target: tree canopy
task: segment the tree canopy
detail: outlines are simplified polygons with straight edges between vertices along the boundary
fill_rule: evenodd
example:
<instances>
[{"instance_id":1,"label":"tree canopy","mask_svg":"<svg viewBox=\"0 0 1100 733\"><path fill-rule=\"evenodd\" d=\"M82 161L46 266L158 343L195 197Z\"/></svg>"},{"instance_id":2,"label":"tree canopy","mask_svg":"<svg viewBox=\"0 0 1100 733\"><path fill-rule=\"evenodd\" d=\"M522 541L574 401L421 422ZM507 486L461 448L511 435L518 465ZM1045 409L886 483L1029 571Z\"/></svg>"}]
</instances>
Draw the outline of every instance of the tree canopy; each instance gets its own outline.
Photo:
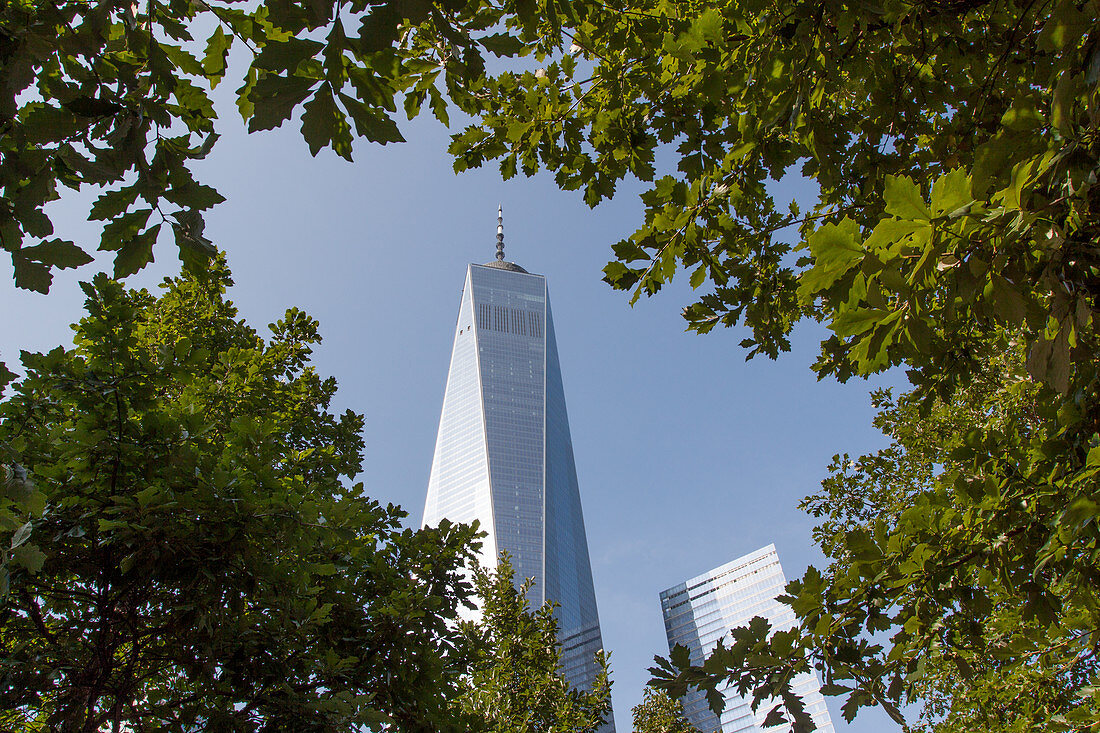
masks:
<instances>
[{"instance_id":1,"label":"tree canopy","mask_svg":"<svg viewBox=\"0 0 1100 733\"><path fill-rule=\"evenodd\" d=\"M647 686L643 691L643 700L632 708L634 733L698 733L685 718L683 707L679 700L672 698L666 691Z\"/></svg>"},{"instance_id":2,"label":"tree canopy","mask_svg":"<svg viewBox=\"0 0 1100 733\"><path fill-rule=\"evenodd\" d=\"M1084 638L1089 628L1081 597L1072 587L1059 583L1055 608L1044 612L1028 606L1010 586L992 579L971 589L981 609L981 633L974 633L973 620L957 616L947 619L938 633L959 643L931 646L917 658L922 671L903 699L920 712L910 719L910 729L944 733L977 730L1000 731L1069 728L1095 720L1100 713L1100 702L1087 688L1095 684L1100 667L1092 642ZM815 530L818 542L834 562L829 572L843 577L852 562L850 537L884 531L897 534L921 512L929 519L922 539L928 546L951 538L956 522L968 519L959 502L943 501L951 475L965 466L958 457L967 453L975 430L1006 432L1025 444L1041 433L1045 422L1036 384L1027 378L1021 344L991 357L986 367L948 403L937 402L926 412L912 396L878 392L873 397L879 412L874 422L892 440L886 448L854 460L847 456L837 456L821 492L806 499L803 506L824 522ZM1025 649L1037 655L1019 665L1014 652ZM1040 569L1040 579L1049 580Z\"/></svg>"},{"instance_id":3,"label":"tree canopy","mask_svg":"<svg viewBox=\"0 0 1100 733\"><path fill-rule=\"evenodd\" d=\"M462 569L474 551L474 529L448 525L417 531L400 529L401 510L367 499L360 484L348 485L361 463L361 416L328 412L336 381L318 376L308 361L318 339L318 323L294 308L273 325L267 341L240 319L224 294L230 275L216 260L207 276L169 280L159 298L99 276L86 288L87 314L76 326L76 348L23 357L26 374L0 406L0 449L7 474L22 479L0 502L0 581L0 728L26 730L338 730L396 724L403 730L450 730L449 691L465 668L453 619L472 591Z\"/></svg>"},{"instance_id":4,"label":"tree canopy","mask_svg":"<svg viewBox=\"0 0 1100 733\"><path fill-rule=\"evenodd\" d=\"M104 186L90 216L105 223L99 248L114 251L117 276L145 265L166 222L186 261L208 254L200 213L221 198L192 177L188 167L216 143L208 89L228 74L227 49L235 47L248 58L237 105L252 130L268 129L301 112L303 136L314 152L325 146L350 157L352 133L380 142L399 139L391 117L400 102L410 116L426 105L442 120L451 104L475 118L451 143L458 171L497 160L504 178L545 170L594 206L630 176L645 182L643 223L632 236L616 245L605 279L634 298L655 294L682 270L700 296L684 311L690 329L741 325L747 354L777 357L796 322L811 317L829 328L815 370L842 380L901 366L915 388L905 404L922 416L964 408L999 355L1020 352L1022 368L1011 371L1033 408L1026 416L1002 409L1018 396L994 392L1004 423L980 419L964 433L946 434L949 462L887 461L909 506L859 524L856 515L829 517L834 564L825 574L812 570L788 590L801 627L772 635L760 624L746 629L701 669L662 667L668 689L728 681L799 710L783 693L794 673L809 663L820 668L831 694L847 694L846 715L876 703L900 718L899 703L936 686L929 660L949 660L965 679L970 658L996 657L996 675L1047 674L1068 653L1090 661L1100 643L1096 548L1100 542L1100 405L1095 318L1100 277L1097 202L1100 41L1095 0L880 0L822 3L803 0L512 0L499 4L468 0L269 0L246 6L205 0L87 3L21 1L0 9L2 103L0 241L13 258L18 286L46 290L50 268L86 263L84 249L57 237L43 207L62 187ZM814 201L778 201L769 182L801 174L817 187ZM4 479L7 496L37 497L22 473L11 468ZM1079 706L1058 703L1047 712L1052 726L1073 727ZM486 73L485 55L528 56L530 61ZM28 549L17 562L37 562Z\"/></svg>"},{"instance_id":5,"label":"tree canopy","mask_svg":"<svg viewBox=\"0 0 1100 733\"><path fill-rule=\"evenodd\" d=\"M218 140L211 90L227 79L236 86L237 106L250 131L271 130L300 114L302 135L314 155L326 146L350 161L354 136L382 144L404 140L393 118L399 103L410 120L425 107L446 123L451 105L473 112L473 96L484 75L486 54L501 56L519 52L522 44L497 28L506 14L536 28L540 23L537 3L526 0L498 4L469 0L272 0L243 4L228 0L158 0L91 2L83 0L13 0L0 7L0 231L0 246L12 256L16 286L47 292L52 270L90 263L89 246L57 236L45 205L60 196L62 187L99 192L88 218L103 222L98 249L114 253L114 276L132 275L153 259L153 246L162 238L173 237L183 263L195 266L215 251L204 235L203 212L224 199L214 188L193 178L192 164L210 154Z\"/></svg>"},{"instance_id":6,"label":"tree canopy","mask_svg":"<svg viewBox=\"0 0 1100 733\"><path fill-rule=\"evenodd\" d=\"M595 733L611 713L609 670L606 661L601 655L602 671L591 690L576 689L563 675L559 666L561 652L553 604L549 602L534 610L528 608L527 596L532 580L516 585L511 561L504 552L497 567L489 570L476 565L473 575L479 601L479 619L462 623L462 634L470 654L469 666L459 682L459 689L451 704L457 719L465 719L470 730L482 730L488 733Z\"/></svg>"},{"instance_id":7,"label":"tree canopy","mask_svg":"<svg viewBox=\"0 0 1100 733\"><path fill-rule=\"evenodd\" d=\"M952 461L898 477L905 510L833 536L838 560L826 575L812 569L787 591L801 627L773 634L760 623L741 630L700 669L664 663L656 671L669 690L731 682L761 700L778 698L802 728L810 723L787 693L792 676L811 662L824 673L827 693L847 695L846 717L864 705L882 705L900 721L900 702L920 693L933 659L949 660L966 679L968 655L993 654L997 673L1036 683L1071 658L1088 670L1100 643L1100 615L1096 598L1100 454L1096 319L1099 265L1097 199L1100 52L1096 3L1070 0L931 2L812 3L793 0L694 2L592 2L558 6L563 31L543 36L550 53L533 69L500 73L485 84L481 114L452 144L458 170L498 160L503 176L549 170L563 189L581 189L592 206L614 193L617 182L632 176L646 183L643 226L616 247L605 280L636 298L656 293L682 270L701 295L684 312L690 328L704 334L719 325L744 327L747 355L779 355L795 322L812 317L830 329L815 367L819 375L844 380L903 366L914 386L912 408L924 416L963 401L998 355L1021 351L1023 371L1013 373L1035 410L1002 423L976 419L963 434L944 436ZM801 175L817 187L814 201L782 202L768 183ZM1073 727L1092 707L1064 702L1045 710L1050 726ZM1009 389L984 409L1001 410L1017 398ZM1090 671L1070 687L1087 695L1096 675ZM920 491L904 495L905 482L920 479ZM918 471L916 459L891 469Z\"/></svg>"}]
</instances>

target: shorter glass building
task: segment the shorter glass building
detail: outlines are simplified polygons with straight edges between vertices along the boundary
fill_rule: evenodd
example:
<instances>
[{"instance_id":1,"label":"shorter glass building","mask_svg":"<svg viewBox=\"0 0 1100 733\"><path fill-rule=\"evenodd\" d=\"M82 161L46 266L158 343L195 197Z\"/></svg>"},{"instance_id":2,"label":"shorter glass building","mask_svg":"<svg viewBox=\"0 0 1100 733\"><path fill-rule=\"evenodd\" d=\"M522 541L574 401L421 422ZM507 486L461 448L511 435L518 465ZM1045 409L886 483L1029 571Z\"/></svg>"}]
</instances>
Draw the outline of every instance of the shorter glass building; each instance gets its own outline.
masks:
<instances>
[{"instance_id":1,"label":"shorter glass building","mask_svg":"<svg viewBox=\"0 0 1100 733\"><path fill-rule=\"evenodd\" d=\"M774 630L791 629L795 624L794 610L776 600L787 584L774 545L769 545L664 591L660 595L669 649L679 644L689 649L692 665L701 665L706 657L733 628L746 625L753 617L760 616L768 620ZM762 722L773 705L762 703L754 714L749 700L741 697L734 688L724 691L727 706L719 717L711 711L703 693L692 689L682 700L687 718L700 733L738 733L752 731L782 732L782 727L763 728ZM794 689L801 696L820 733L835 733L816 674L808 673L796 678Z\"/></svg>"}]
</instances>

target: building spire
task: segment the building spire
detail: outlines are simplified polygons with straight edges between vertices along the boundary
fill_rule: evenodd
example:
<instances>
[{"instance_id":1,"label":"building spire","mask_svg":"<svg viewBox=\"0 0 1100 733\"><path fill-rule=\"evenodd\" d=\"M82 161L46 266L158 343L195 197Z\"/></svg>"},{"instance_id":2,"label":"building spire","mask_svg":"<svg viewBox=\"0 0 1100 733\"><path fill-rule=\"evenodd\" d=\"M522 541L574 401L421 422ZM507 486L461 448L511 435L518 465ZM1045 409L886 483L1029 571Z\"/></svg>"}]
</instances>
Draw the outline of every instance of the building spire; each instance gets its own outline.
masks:
<instances>
[{"instance_id":1,"label":"building spire","mask_svg":"<svg viewBox=\"0 0 1100 733\"><path fill-rule=\"evenodd\" d=\"M503 222L502 204L498 208L498 212L497 241L496 246L497 250L496 255L496 260L503 262L504 260L504 245Z\"/></svg>"}]
</instances>

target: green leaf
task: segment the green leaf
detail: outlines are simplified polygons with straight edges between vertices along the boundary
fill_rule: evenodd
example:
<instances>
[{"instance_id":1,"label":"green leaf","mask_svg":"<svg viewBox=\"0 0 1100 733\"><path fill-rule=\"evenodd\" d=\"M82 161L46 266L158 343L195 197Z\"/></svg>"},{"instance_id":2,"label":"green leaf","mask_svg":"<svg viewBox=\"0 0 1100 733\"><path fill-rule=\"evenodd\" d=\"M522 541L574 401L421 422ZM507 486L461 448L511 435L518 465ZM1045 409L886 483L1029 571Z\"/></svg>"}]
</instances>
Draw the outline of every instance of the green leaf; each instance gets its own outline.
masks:
<instances>
[{"instance_id":1,"label":"green leaf","mask_svg":"<svg viewBox=\"0 0 1100 733\"><path fill-rule=\"evenodd\" d=\"M329 144L334 133L337 117L337 112L334 100L326 83L304 108L301 131L312 155L316 156L320 149Z\"/></svg>"},{"instance_id":2,"label":"green leaf","mask_svg":"<svg viewBox=\"0 0 1100 733\"><path fill-rule=\"evenodd\" d=\"M403 20L402 15L393 1L385 4L374 6L370 14L363 18L360 28L358 44L362 53L372 53L382 51L389 48L398 40L400 24Z\"/></svg>"},{"instance_id":3,"label":"green leaf","mask_svg":"<svg viewBox=\"0 0 1100 733\"><path fill-rule=\"evenodd\" d=\"M147 230L128 239L117 252L114 263L114 278L120 279L136 273L148 264L153 261L152 248L158 236L161 225L157 224Z\"/></svg>"},{"instance_id":4,"label":"green leaf","mask_svg":"<svg viewBox=\"0 0 1100 733\"><path fill-rule=\"evenodd\" d=\"M674 667L680 669L684 669L690 666L690 651L687 647L677 643L670 652L669 659Z\"/></svg>"},{"instance_id":5,"label":"green leaf","mask_svg":"<svg viewBox=\"0 0 1100 733\"><path fill-rule=\"evenodd\" d=\"M396 106L394 98L394 92L385 78L370 70L355 66L351 66L347 70L348 75L355 89L356 95L359 100L371 107L380 107L392 112L396 112Z\"/></svg>"},{"instance_id":6,"label":"green leaf","mask_svg":"<svg viewBox=\"0 0 1100 733\"><path fill-rule=\"evenodd\" d=\"M28 540L33 532L34 523L29 521L20 525L10 540L9 547L14 548L21 546Z\"/></svg>"},{"instance_id":7,"label":"green leaf","mask_svg":"<svg viewBox=\"0 0 1100 733\"><path fill-rule=\"evenodd\" d=\"M914 234L921 230L927 230L930 225L926 222L888 218L879 221L872 233L864 243L864 247L867 251L876 253L883 260L889 259L897 255L903 246L911 242Z\"/></svg>"},{"instance_id":8,"label":"green leaf","mask_svg":"<svg viewBox=\"0 0 1100 733\"><path fill-rule=\"evenodd\" d=\"M258 70L251 66L245 76L243 84L236 90L237 96L237 104L238 110L243 120L247 122L251 119L255 111L255 105L252 100L251 96L255 87L258 82L259 74Z\"/></svg>"},{"instance_id":9,"label":"green leaf","mask_svg":"<svg viewBox=\"0 0 1100 733\"><path fill-rule=\"evenodd\" d=\"M353 121L357 134L373 142L378 142L384 144L391 142L405 142L396 123L383 112L377 109L369 107L363 103L347 95L340 93L340 99Z\"/></svg>"},{"instance_id":10,"label":"green leaf","mask_svg":"<svg viewBox=\"0 0 1100 733\"><path fill-rule=\"evenodd\" d=\"M206 158L213 148L216 142L221 137L216 133L210 133L199 146L188 151L190 157L194 160L201 160Z\"/></svg>"},{"instance_id":11,"label":"green leaf","mask_svg":"<svg viewBox=\"0 0 1100 733\"><path fill-rule=\"evenodd\" d=\"M273 72L288 72L291 76L302 61L313 58L318 55L325 46L320 42L306 39L292 38L285 41L275 41L267 43L253 61L253 66L258 69Z\"/></svg>"},{"instance_id":12,"label":"green leaf","mask_svg":"<svg viewBox=\"0 0 1100 733\"><path fill-rule=\"evenodd\" d=\"M1051 122L1054 128L1065 137L1072 135L1073 131L1073 108L1076 98L1080 91L1080 77L1064 70L1060 76L1054 90L1051 103Z\"/></svg>"},{"instance_id":13,"label":"green leaf","mask_svg":"<svg viewBox=\"0 0 1100 733\"><path fill-rule=\"evenodd\" d=\"M139 209L119 216L104 226L99 251L112 251L120 249L124 243L136 236L145 226L152 211L151 209Z\"/></svg>"},{"instance_id":14,"label":"green leaf","mask_svg":"<svg viewBox=\"0 0 1100 733\"><path fill-rule=\"evenodd\" d=\"M865 254L858 241L859 229L855 222L846 217L838 224L826 224L815 231L807 240L814 263L812 268L801 275L798 288L799 296L804 300L808 300L831 286L849 270L860 262Z\"/></svg>"},{"instance_id":15,"label":"green leaf","mask_svg":"<svg viewBox=\"0 0 1100 733\"><path fill-rule=\"evenodd\" d=\"M444 126L449 126L449 116L447 110L447 102L437 88L433 85L428 89L429 95L429 102L434 115Z\"/></svg>"},{"instance_id":16,"label":"green leaf","mask_svg":"<svg viewBox=\"0 0 1100 733\"><path fill-rule=\"evenodd\" d=\"M1060 0L1056 4L1047 21L1043 26L1038 36L1038 47L1044 50L1058 53L1070 46L1076 46L1079 41L1093 26L1093 19L1079 10L1076 3L1069 0Z\"/></svg>"},{"instance_id":17,"label":"green leaf","mask_svg":"<svg viewBox=\"0 0 1100 733\"><path fill-rule=\"evenodd\" d=\"M1007 324L1017 326L1023 323L1026 310L1024 295L1019 286L1014 285L998 274L994 273L991 275L995 307L995 312L998 318Z\"/></svg>"},{"instance_id":18,"label":"green leaf","mask_svg":"<svg viewBox=\"0 0 1100 733\"><path fill-rule=\"evenodd\" d=\"M857 335L865 332L872 328L890 314L887 310L871 308L853 308L842 310L828 327L840 337L847 337Z\"/></svg>"},{"instance_id":19,"label":"green leaf","mask_svg":"<svg viewBox=\"0 0 1100 733\"><path fill-rule=\"evenodd\" d=\"M12 558L13 564L20 566L32 573L36 574L42 571L47 556L37 547L33 545L25 544L15 548L12 552Z\"/></svg>"},{"instance_id":20,"label":"green leaf","mask_svg":"<svg viewBox=\"0 0 1100 733\"><path fill-rule=\"evenodd\" d=\"M15 285L20 288L35 291L43 294L48 293L52 278L49 268L37 262L32 261L18 253L12 253L12 259L14 270Z\"/></svg>"},{"instance_id":21,"label":"green leaf","mask_svg":"<svg viewBox=\"0 0 1100 733\"><path fill-rule=\"evenodd\" d=\"M202 271L209 258L214 256L217 252L211 241L203 236L205 224L199 211L193 209L177 212L173 215L176 221L172 223L175 242L179 250L179 256L186 266L193 271Z\"/></svg>"},{"instance_id":22,"label":"green leaf","mask_svg":"<svg viewBox=\"0 0 1100 733\"><path fill-rule=\"evenodd\" d=\"M426 97L427 92L423 90L411 90L405 94L403 105L407 119L412 120L418 115L423 102Z\"/></svg>"},{"instance_id":23,"label":"green leaf","mask_svg":"<svg viewBox=\"0 0 1100 733\"><path fill-rule=\"evenodd\" d=\"M1065 523L1071 526L1079 526L1096 519L1100 512L1100 505L1091 499L1086 497L1079 497L1073 501L1063 514L1062 519Z\"/></svg>"},{"instance_id":24,"label":"green leaf","mask_svg":"<svg viewBox=\"0 0 1100 733\"><path fill-rule=\"evenodd\" d=\"M211 81L211 88L216 87L224 75L227 67L228 53L232 43L232 36L224 32L220 23L208 38L204 56L202 60L202 67L204 72Z\"/></svg>"},{"instance_id":25,"label":"green leaf","mask_svg":"<svg viewBox=\"0 0 1100 733\"><path fill-rule=\"evenodd\" d=\"M329 85L327 81L305 106L302 118L301 132L309 147L311 154L315 156L323 147L331 146L335 152L350 161L351 157L351 135L344 113L337 107Z\"/></svg>"},{"instance_id":26,"label":"green leaf","mask_svg":"<svg viewBox=\"0 0 1100 733\"><path fill-rule=\"evenodd\" d=\"M690 27L674 39L670 36L666 36L666 50L677 57L686 60L690 59L692 55L696 54L709 44L722 40L724 21L721 13L716 8L708 8L692 19Z\"/></svg>"},{"instance_id":27,"label":"green leaf","mask_svg":"<svg viewBox=\"0 0 1100 733\"><path fill-rule=\"evenodd\" d=\"M78 247L73 242L57 239L53 239L31 247L21 249L23 255L49 266L62 269L73 268L92 262L93 258Z\"/></svg>"},{"instance_id":28,"label":"green leaf","mask_svg":"<svg viewBox=\"0 0 1100 733\"><path fill-rule=\"evenodd\" d=\"M1028 131L1042 126L1044 122L1043 117L1036 104L1036 100L1029 96L1022 96L1015 101L1012 107L1005 112L1001 119L1001 124L1011 131L1019 133Z\"/></svg>"},{"instance_id":29,"label":"green leaf","mask_svg":"<svg viewBox=\"0 0 1100 733\"><path fill-rule=\"evenodd\" d=\"M1002 132L978 147L975 153L972 175L973 191L977 194L985 194L997 179L1011 168L1019 149L1018 142L1014 140L1012 135Z\"/></svg>"},{"instance_id":30,"label":"green leaf","mask_svg":"<svg viewBox=\"0 0 1100 733\"><path fill-rule=\"evenodd\" d=\"M934 216L941 217L952 213L973 201L970 189L970 180L966 173L960 169L956 169L936 179L931 194L932 211Z\"/></svg>"},{"instance_id":31,"label":"green leaf","mask_svg":"<svg viewBox=\"0 0 1100 733\"><path fill-rule=\"evenodd\" d=\"M190 52L172 44L160 43L160 48L164 53L180 71L193 76L205 76L205 71L203 65Z\"/></svg>"},{"instance_id":32,"label":"green leaf","mask_svg":"<svg viewBox=\"0 0 1100 733\"><path fill-rule=\"evenodd\" d=\"M70 109L74 103L80 108L79 99L65 105L66 109L57 108L40 103L28 107L28 112L22 121L21 128L29 143L36 145L58 142L73 137L83 126L76 117L77 111Z\"/></svg>"},{"instance_id":33,"label":"green leaf","mask_svg":"<svg viewBox=\"0 0 1100 733\"><path fill-rule=\"evenodd\" d=\"M165 193L165 198L182 207L190 209L205 210L225 201L225 197L209 186L195 183L188 183L182 186L175 187Z\"/></svg>"},{"instance_id":34,"label":"green leaf","mask_svg":"<svg viewBox=\"0 0 1100 733\"><path fill-rule=\"evenodd\" d=\"M693 290L702 285L706 278L706 266L701 265L694 270L690 277L690 284Z\"/></svg>"},{"instance_id":35,"label":"green leaf","mask_svg":"<svg viewBox=\"0 0 1100 733\"><path fill-rule=\"evenodd\" d=\"M135 202L138 194L138 186L134 185L107 191L100 195L92 206L88 216L89 220L106 220L113 219L119 215Z\"/></svg>"},{"instance_id":36,"label":"green leaf","mask_svg":"<svg viewBox=\"0 0 1100 733\"><path fill-rule=\"evenodd\" d=\"M910 317L905 322L906 334L909 338L912 344L919 354L927 354L931 353L932 347L933 333L929 325L923 318L917 317Z\"/></svg>"},{"instance_id":37,"label":"green leaf","mask_svg":"<svg viewBox=\"0 0 1100 733\"><path fill-rule=\"evenodd\" d=\"M503 33L495 33L484 37L477 40L490 52L499 57L511 57L521 52L524 48L524 43L518 38L509 34Z\"/></svg>"},{"instance_id":38,"label":"green leaf","mask_svg":"<svg viewBox=\"0 0 1100 733\"><path fill-rule=\"evenodd\" d=\"M1054 339L1050 355L1049 369L1047 373L1048 382L1062 395L1068 392L1070 384L1071 362L1067 330L1061 330Z\"/></svg>"},{"instance_id":39,"label":"green leaf","mask_svg":"<svg viewBox=\"0 0 1100 733\"><path fill-rule=\"evenodd\" d=\"M248 93L248 98L252 106L252 111L249 121L249 132L276 128L290 118L298 104L308 97L316 82L313 80L294 76L286 77L268 73L258 80Z\"/></svg>"},{"instance_id":40,"label":"green leaf","mask_svg":"<svg viewBox=\"0 0 1100 733\"><path fill-rule=\"evenodd\" d=\"M4 362L0 362L0 394L2 394L7 385L14 381L17 377L17 375L5 366Z\"/></svg>"},{"instance_id":41,"label":"green leaf","mask_svg":"<svg viewBox=\"0 0 1100 733\"><path fill-rule=\"evenodd\" d=\"M926 221L931 218L931 214L920 192L919 188L910 177L889 175L885 179L884 199L886 212L900 219L915 221Z\"/></svg>"}]
</instances>

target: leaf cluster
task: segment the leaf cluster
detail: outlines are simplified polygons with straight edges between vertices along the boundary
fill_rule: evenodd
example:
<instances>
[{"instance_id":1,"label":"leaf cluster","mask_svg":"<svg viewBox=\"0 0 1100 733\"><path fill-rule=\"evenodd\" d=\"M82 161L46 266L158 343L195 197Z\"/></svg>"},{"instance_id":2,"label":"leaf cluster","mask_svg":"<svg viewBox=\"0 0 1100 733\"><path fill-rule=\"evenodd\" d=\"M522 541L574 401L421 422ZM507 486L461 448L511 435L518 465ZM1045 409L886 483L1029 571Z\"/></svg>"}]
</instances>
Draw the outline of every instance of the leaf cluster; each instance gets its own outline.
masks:
<instances>
[{"instance_id":1,"label":"leaf cluster","mask_svg":"<svg viewBox=\"0 0 1100 733\"><path fill-rule=\"evenodd\" d=\"M457 719L465 719L469 730L497 733L595 733L611 712L609 669L602 651L596 661L601 669L591 689L576 689L564 676L559 666L561 651L553 604L548 602L533 611L528 608L529 579L517 587L508 553L502 553L496 568L488 569L474 565L473 577L479 601L479 619L462 623L462 633L470 651L470 664L451 705Z\"/></svg>"},{"instance_id":2,"label":"leaf cluster","mask_svg":"<svg viewBox=\"0 0 1100 733\"><path fill-rule=\"evenodd\" d=\"M637 297L658 292L681 268L690 270L692 287L711 286L684 314L695 331L744 323L753 333L743 344L754 354L775 355L788 347L787 333L806 314L826 320L836 335L825 344L818 371L844 379L913 361L932 361L927 387L948 389L970 367L969 334L998 324L1025 325L1029 341L1040 341L1031 372L1064 390L1079 335L1090 331L1096 263L1092 253L1098 104L1093 4L1058 0L1038 3L882 3L867 5L780 2L669 3L661 0L609 3L576 2L542 41L550 57L538 74L508 72L488 81L479 120L453 139L457 170L500 158L503 176L547 168L564 189L582 188L591 206L614 193L615 183L629 175L652 184L642 196L646 224L614 247L616 259L604 270L608 283ZM819 198L808 214L776 200L766 182L799 173L817 184ZM675 162L675 172L657 178L653 163L658 152Z\"/></svg>"},{"instance_id":3,"label":"leaf cluster","mask_svg":"<svg viewBox=\"0 0 1100 733\"><path fill-rule=\"evenodd\" d=\"M616 182L632 176L646 183L643 226L616 247L604 279L636 298L656 293L683 268L702 295L684 311L690 328L704 334L718 325L745 325L747 354L778 355L798 319L814 317L829 328L815 371L843 380L904 365L915 388L907 409L921 415L956 413L925 448L898 446L893 454L861 459L852 476L831 479L863 524L853 527L830 518L818 534L839 560L826 576L813 570L787 590L802 630L793 637L752 627L700 669L677 663L657 670L662 683L714 690L723 679L762 700L780 698L797 725L810 724L786 695L792 670L810 661L824 673L828 694L847 694L846 717L863 705L880 704L899 719L901 702L921 693L932 659L998 659L981 673L1087 693L1088 670L1073 684L1055 682L1089 668L1100 634L1100 614L1095 600L1100 414L1096 327L1100 223L1097 203L1100 39L1092 0L828 3L787 0L696 2L579 0L543 40L547 55L538 73L506 72L485 84L490 93L477 121L452 140L457 170L500 158L503 174L552 170L561 188L582 190L591 206L614 193ZM817 200L784 206L767 182L799 174L816 184ZM1077 703L1058 695L1044 714L1051 725L1072 727ZM1005 354L1019 356L1005 383L991 389L986 372ZM662 177L651 163L659 157L672 163ZM828 514L825 499L810 505Z\"/></svg>"},{"instance_id":4,"label":"leaf cluster","mask_svg":"<svg viewBox=\"0 0 1100 733\"><path fill-rule=\"evenodd\" d=\"M912 729L942 732L979 729L995 731L1023 730L1049 726L1073 729L1069 721L1095 715L1097 707L1088 690L1099 674L1095 643L1086 637L1089 597L1082 597L1074 586L1081 581L1058 582L1058 575L1037 568L1030 579L974 575L968 598L930 637L930 645L908 649L919 673L909 676L905 701L922 705ZM980 436L991 433L1014 434L1020 443L1041 447L1049 416L1044 419L1040 388L1025 377L1024 354L1018 342L1003 353L990 355L986 367L948 403L937 403L926 413L911 393L896 399L887 393L875 394L876 424L892 441L887 448L855 460L837 456L821 491L802 504L814 515L826 519L815 532L820 545L835 560L830 572L842 583L849 565L859 561L852 554L852 537L884 532L898 536L910 532L915 508L927 506L929 496L959 492L959 477L968 475L967 460ZM926 546L953 541L959 519L972 532L977 512L955 513L965 503L957 500L947 510L940 504L924 510L930 530L922 538ZM1001 535L983 555L998 558L992 569L1004 573L998 551L1011 539ZM1026 541L1012 542L1011 553L1044 552ZM1037 504L1034 493L1021 502ZM927 554L920 545L913 551ZM909 600L899 594L894 601Z\"/></svg>"},{"instance_id":5,"label":"leaf cluster","mask_svg":"<svg viewBox=\"0 0 1100 733\"><path fill-rule=\"evenodd\" d=\"M363 496L361 484L348 485L361 464L361 416L328 412L336 381L317 376L308 359L319 338L316 321L292 308L264 340L240 319L224 294L230 275L218 259L205 275L166 281L163 295L127 289L101 275L85 287L87 315L76 325L75 349L22 355L26 375L0 405L0 445L34 483L35 502L4 505L0 523L5 591L0 597L0 728L87 731L106 729L329 730L396 725L404 729L447 729L446 694L463 669L452 620L472 590L461 568L474 549L474 529L448 525L416 532L399 528L404 513Z\"/></svg>"},{"instance_id":6,"label":"leaf cluster","mask_svg":"<svg viewBox=\"0 0 1100 733\"><path fill-rule=\"evenodd\" d=\"M510 56L527 51L515 37L498 28L505 14L534 24L538 5L531 0L491 3L484 0L267 0L245 4L227 0L141 0L137 2L88 2L84 0L15 0L0 7L0 244L12 257L16 286L47 293L54 268L78 267L92 261L86 247L56 236L46 205L66 188L99 192L88 219L103 222L98 250L114 253L114 277L123 278L152 262L154 245L171 232L185 266L198 268L215 250L204 234L204 212L224 199L214 188L194 178L194 164L212 152L218 139L212 90L225 79L236 77L236 105L250 131L273 129L300 115L302 135L314 156L324 147L351 161L354 137L383 144L404 141L395 119L399 104L410 120L426 107L446 125L452 105L470 112L484 74L486 56Z\"/></svg>"},{"instance_id":7,"label":"leaf cluster","mask_svg":"<svg viewBox=\"0 0 1100 733\"><path fill-rule=\"evenodd\" d=\"M884 450L854 459L837 455L821 492L804 500L803 507L822 520L814 535L833 564L823 573L811 567L802 578L789 584L782 599L796 612L800 627L789 636L774 631L761 619L733 632L731 645L720 648L700 667L675 658L653 670L660 684L675 692L691 685L710 690L732 684L758 701L782 698L798 728L798 707L789 707L791 672L813 665L825 679L824 694L848 696L843 711L849 721L863 705L880 705L903 723L902 705L918 705L912 728L943 733L968 730L1079 730L1098 715L1093 691L1100 676L1094 528L1098 515L1091 497L1100 463L1083 455L1077 470L1067 470L1065 451L1080 429L1073 407L1059 406L1052 388L1035 382L1027 375L1023 342L1006 334L1000 351L986 354L985 367L949 401L928 401L916 392L896 398L885 392L876 394L877 424L892 441Z\"/></svg>"},{"instance_id":8,"label":"leaf cluster","mask_svg":"<svg viewBox=\"0 0 1100 733\"><path fill-rule=\"evenodd\" d=\"M698 733L685 718L683 707L679 700L672 698L666 691L647 686L643 691L643 700L632 709L634 733Z\"/></svg>"}]
</instances>

